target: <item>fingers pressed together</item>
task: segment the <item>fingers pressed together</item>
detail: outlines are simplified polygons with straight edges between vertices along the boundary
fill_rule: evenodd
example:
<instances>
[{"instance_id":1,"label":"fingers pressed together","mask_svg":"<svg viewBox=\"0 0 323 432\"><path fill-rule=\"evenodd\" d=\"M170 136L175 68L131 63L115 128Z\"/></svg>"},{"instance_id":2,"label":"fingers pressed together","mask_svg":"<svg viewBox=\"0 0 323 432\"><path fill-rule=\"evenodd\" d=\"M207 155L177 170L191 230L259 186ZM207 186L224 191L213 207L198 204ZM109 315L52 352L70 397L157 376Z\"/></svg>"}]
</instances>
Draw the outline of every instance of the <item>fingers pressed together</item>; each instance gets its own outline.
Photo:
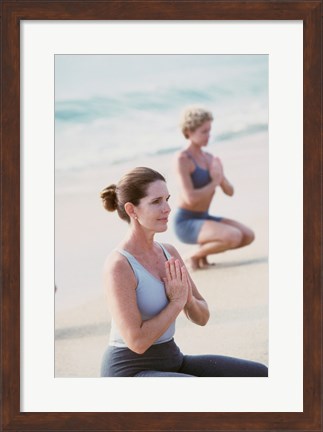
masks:
<instances>
[{"instance_id":1,"label":"fingers pressed together","mask_svg":"<svg viewBox=\"0 0 323 432\"><path fill-rule=\"evenodd\" d=\"M185 273L185 267L180 265L180 261L179 260L172 257L167 261L166 262L166 275L167 279L171 280L172 279L177 279L182 280L182 278Z\"/></svg>"}]
</instances>

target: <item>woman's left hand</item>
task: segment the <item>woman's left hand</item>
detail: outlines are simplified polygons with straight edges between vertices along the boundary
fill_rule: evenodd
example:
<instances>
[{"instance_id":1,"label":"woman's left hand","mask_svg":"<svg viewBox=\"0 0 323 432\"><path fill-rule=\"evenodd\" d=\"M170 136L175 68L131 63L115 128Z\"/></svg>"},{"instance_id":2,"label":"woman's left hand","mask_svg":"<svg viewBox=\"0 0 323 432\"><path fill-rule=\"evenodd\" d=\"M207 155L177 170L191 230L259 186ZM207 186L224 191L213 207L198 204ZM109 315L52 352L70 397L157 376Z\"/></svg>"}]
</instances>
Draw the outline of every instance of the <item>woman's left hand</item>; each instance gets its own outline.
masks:
<instances>
[{"instance_id":1,"label":"woman's left hand","mask_svg":"<svg viewBox=\"0 0 323 432\"><path fill-rule=\"evenodd\" d=\"M188 287L188 293L186 306L190 305L190 304L193 300L194 296L193 295L192 284L189 275L188 271L186 271L186 275Z\"/></svg>"}]
</instances>

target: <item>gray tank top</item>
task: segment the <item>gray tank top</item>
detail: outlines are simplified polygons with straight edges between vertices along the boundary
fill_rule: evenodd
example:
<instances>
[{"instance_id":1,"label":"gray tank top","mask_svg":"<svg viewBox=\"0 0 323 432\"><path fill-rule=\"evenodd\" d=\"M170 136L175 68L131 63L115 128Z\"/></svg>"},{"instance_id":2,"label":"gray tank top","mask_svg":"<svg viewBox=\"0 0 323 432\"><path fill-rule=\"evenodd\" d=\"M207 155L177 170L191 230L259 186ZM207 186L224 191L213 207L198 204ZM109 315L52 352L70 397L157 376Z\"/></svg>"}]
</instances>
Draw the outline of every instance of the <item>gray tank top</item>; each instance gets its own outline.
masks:
<instances>
[{"instance_id":1,"label":"gray tank top","mask_svg":"<svg viewBox=\"0 0 323 432\"><path fill-rule=\"evenodd\" d=\"M137 281L136 294L137 304L143 320L147 320L153 317L162 311L166 307L169 302L166 295L164 283L153 275L140 264L135 257L125 250L116 250L126 257L135 275ZM120 347L127 347L113 319L111 322L111 327L109 345ZM154 344L158 344L169 341L173 338L175 331L175 319L161 337L154 342ZM161 243L157 244L162 248L166 258L169 259L171 256Z\"/></svg>"}]
</instances>

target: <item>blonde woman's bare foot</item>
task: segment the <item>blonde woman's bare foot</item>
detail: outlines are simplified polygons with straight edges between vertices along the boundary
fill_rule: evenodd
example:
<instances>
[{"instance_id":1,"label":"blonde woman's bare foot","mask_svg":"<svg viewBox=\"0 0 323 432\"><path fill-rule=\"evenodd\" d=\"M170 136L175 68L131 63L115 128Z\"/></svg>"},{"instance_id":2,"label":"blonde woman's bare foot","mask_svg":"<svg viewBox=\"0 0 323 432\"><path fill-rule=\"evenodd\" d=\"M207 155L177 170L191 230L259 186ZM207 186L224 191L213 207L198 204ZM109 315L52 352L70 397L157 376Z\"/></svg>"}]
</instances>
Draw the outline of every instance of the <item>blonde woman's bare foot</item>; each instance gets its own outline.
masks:
<instances>
[{"instance_id":1,"label":"blonde woman's bare foot","mask_svg":"<svg viewBox=\"0 0 323 432\"><path fill-rule=\"evenodd\" d=\"M216 263L212 263L208 262L207 257L204 257L199 260L199 268L203 268L203 269L212 267L216 266Z\"/></svg>"},{"instance_id":2,"label":"blonde woman's bare foot","mask_svg":"<svg viewBox=\"0 0 323 432\"><path fill-rule=\"evenodd\" d=\"M199 263L200 259L191 257L185 259L186 264L189 270L194 271L199 269L200 268Z\"/></svg>"}]
</instances>

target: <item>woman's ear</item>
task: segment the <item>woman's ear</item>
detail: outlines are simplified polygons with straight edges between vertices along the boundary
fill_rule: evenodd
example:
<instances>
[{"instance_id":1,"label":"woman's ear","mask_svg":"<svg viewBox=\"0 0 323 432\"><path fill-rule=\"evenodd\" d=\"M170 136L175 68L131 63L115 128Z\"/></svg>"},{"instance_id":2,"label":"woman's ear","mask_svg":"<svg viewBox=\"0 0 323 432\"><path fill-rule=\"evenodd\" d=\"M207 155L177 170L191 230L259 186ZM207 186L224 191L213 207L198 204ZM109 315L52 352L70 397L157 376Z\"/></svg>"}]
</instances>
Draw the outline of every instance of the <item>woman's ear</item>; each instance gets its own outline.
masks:
<instances>
[{"instance_id":1,"label":"woman's ear","mask_svg":"<svg viewBox=\"0 0 323 432\"><path fill-rule=\"evenodd\" d=\"M194 132L189 129L186 129L185 128L184 135L186 139L190 139L190 138L192 134Z\"/></svg>"},{"instance_id":2,"label":"woman's ear","mask_svg":"<svg viewBox=\"0 0 323 432\"><path fill-rule=\"evenodd\" d=\"M124 208L126 212L131 219L137 219L136 210L135 206L132 203L128 202L126 204L125 202Z\"/></svg>"}]
</instances>

